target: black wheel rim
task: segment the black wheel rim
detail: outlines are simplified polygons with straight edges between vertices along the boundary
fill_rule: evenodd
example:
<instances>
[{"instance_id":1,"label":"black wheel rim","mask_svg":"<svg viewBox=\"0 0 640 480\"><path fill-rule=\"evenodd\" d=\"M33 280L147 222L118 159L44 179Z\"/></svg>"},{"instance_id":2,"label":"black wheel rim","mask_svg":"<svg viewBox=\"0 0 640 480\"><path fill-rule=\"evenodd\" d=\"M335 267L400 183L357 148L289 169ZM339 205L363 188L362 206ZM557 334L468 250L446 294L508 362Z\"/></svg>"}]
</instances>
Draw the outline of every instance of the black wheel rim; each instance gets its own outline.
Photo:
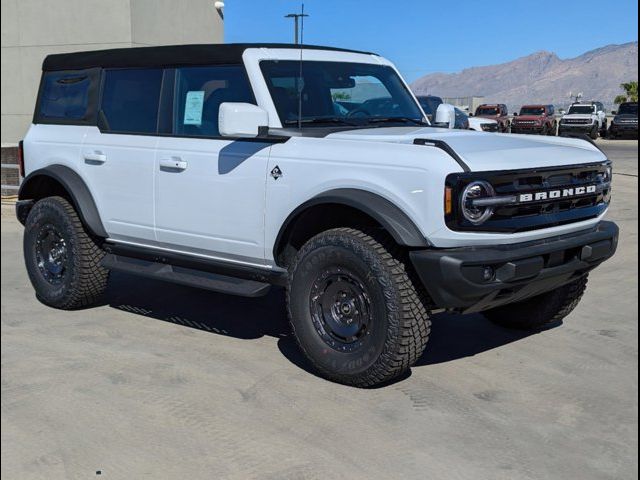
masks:
<instances>
[{"instance_id":1,"label":"black wheel rim","mask_svg":"<svg viewBox=\"0 0 640 480\"><path fill-rule=\"evenodd\" d=\"M35 250L36 262L38 269L45 280L52 284L58 284L62 282L67 269L67 245L63 236L55 226L51 224L45 224L40 229L37 236Z\"/></svg>"},{"instance_id":2,"label":"black wheel rim","mask_svg":"<svg viewBox=\"0 0 640 480\"><path fill-rule=\"evenodd\" d=\"M319 274L312 285L310 295L310 306L312 319L315 329L324 342L333 349L343 352L353 352L362 346L364 338L370 334L372 317L370 296L364 284L356 274L340 267L330 267Z\"/></svg>"}]
</instances>

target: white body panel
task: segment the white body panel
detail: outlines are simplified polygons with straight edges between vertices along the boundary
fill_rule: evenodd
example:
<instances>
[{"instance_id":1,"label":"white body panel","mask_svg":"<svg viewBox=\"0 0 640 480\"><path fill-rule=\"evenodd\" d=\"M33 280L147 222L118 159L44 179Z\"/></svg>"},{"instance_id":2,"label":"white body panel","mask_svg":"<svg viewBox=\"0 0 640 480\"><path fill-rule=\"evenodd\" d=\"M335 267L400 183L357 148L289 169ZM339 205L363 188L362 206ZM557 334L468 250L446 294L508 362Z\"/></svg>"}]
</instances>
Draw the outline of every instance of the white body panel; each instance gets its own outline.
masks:
<instances>
[{"instance_id":1,"label":"white body panel","mask_svg":"<svg viewBox=\"0 0 640 480\"><path fill-rule=\"evenodd\" d=\"M154 170L156 189L156 230L157 240L162 247L173 246L187 252L208 253L235 261L247 261L261 264L265 261L263 257L264 207L268 157L271 144L267 143L209 139L162 137L158 142L157 164ZM161 161L174 159L187 164L184 169L161 168Z\"/></svg>"},{"instance_id":2,"label":"white body panel","mask_svg":"<svg viewBox=\"0 0 640 480\"><path fill-rule=\"evenodd\" d=\"M111 237L118 240L154 240L154 194L153 173L158 136L104 134L96 127L87 127L78 164L74 169L82 171L100 214L104 227Z\"/></svg>"},{"instance_id":3,"label":"white body panel","mask_svg":"<svg viewBox=\"0 0 640 480\"><path fill-rule=\"evenodd\" d=\"M478 131L483 131L482 129L482 125L493 124L497 124L497 121L490 119L483 118L479 117L469 117L468 119L469 123L469 127L471 130Z\"/></svg>"},{"instance_id":4,"label":"white body panel","mask_svg":"<svg viewBox=\"0 0 640 480\"><path fill-rule=\"evenodd\" d=\"M374 193L390 201L408 216L431 244L437 247L447 247L518 243L584 229L597 223L600 219L514 234L454 232L445 227L443 211L444 184L448 174L463 171L463 167L445 151L431 146L413 145L415 139L444 140L472 171L498 171L574 165L605 161L605 154L587 142L568 138L515 136L451 130L428 127L403 127L360 129L337 132L324 137L294 136L282 143L263 143L258 141L101 134L96 127L33 125L25 139L26 173L50 164L63 164L73 169L84 179L94 198L108 235L115 240L267 268L274 266L273 249L275 240L285 220L299 206L320 193L339 188L359 189ZM244 51L243 57L258 106L265 111L271 128L282 127L259 66L263 59L299 60L300 50L253 48ZM302 56L305 61L323 60L382 64L392 66L387 60L374 55L305 49ZM277 166L283 175L276 179L268 173ZM99 160L85 162L84 155Z\"/></svg>"}]
</instances>

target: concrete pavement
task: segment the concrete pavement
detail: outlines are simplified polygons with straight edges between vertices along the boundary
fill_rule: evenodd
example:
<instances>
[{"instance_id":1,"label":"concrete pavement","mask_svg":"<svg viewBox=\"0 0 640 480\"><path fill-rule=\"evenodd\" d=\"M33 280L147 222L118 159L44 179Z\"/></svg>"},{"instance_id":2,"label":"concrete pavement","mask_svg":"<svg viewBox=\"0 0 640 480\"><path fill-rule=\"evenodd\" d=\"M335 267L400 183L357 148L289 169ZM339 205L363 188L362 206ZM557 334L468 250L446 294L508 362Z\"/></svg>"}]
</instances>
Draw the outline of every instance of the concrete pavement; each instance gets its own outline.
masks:
<instances>
[{"instance_id":1,"label":"concrete pavement","mask_svg":"<svg viewBox=\"0 0 640 480\"><path fill-rule=\"evenodd\" d=\"M610 217L620 223L622 234L618 255L593 273L585 299L563 325L532 335L501 329L480 316L436 315L428 350L406 379L381 389L360 390L329 383L310 374L295 348L286 325L282 291L276 290L263 299L246 300L118 274L112 275L106 305L88 310L62 313L37 302L22 265L21 226L11 218L2 218L1 268L2 380L2 479L286 479L582 479L637 479L638 273L637 141L627 149L622 142L602 142L618 171Z\"/></svg>"}]
</instances>

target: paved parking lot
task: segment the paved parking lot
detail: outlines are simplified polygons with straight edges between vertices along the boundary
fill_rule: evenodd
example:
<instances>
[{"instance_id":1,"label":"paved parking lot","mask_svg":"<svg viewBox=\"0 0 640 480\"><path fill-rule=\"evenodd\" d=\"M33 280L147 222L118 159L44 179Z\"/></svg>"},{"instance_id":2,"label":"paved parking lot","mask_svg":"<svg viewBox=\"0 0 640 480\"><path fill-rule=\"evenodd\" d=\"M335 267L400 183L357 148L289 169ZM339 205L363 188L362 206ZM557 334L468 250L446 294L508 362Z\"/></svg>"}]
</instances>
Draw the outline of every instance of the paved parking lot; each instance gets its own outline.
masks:
<instances>
[{"instance_id":1,"label":"paved parking lot","mask_svg":"<svg viewBox=\"0 0 640 480\"><path fill-rule=\"evenodd\" d=\"M2 218L1 269L2 376L1 475L7 479L141 479L410 479L637 479L638 296L637 240L638 220L637 142L598 141L615 162L615 199L610 215L622 228L619 254L593 274L585 300L562 325L531 336L490 325L482 316L437 315L427 352L405 380L377 390L360 390L329 383L310 374L294 347L285 320L282 291L276 290L263 299L247 300L116 274L112 275L106 305L90 310L63 313L43 306L35 299L21 260L21 227L12 218Z\"/></svg>"}]
</instances>

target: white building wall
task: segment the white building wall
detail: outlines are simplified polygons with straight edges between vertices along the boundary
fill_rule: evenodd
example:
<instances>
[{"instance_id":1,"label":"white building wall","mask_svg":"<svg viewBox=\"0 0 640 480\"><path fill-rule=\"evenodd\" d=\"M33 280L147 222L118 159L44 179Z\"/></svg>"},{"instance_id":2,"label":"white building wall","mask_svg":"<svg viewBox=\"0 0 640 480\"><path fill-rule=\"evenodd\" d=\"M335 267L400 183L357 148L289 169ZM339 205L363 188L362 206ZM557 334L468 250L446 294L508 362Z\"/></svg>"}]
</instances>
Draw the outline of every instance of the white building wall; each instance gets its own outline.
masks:
<instances>
[{"instance_id":1,"label":"white building wall","mask_svg":"<svg viewBox=\"0 0 640 480\"><path fill-rule=\"evenodd\" d=\"M212 0L1 0L1 139L3 146L17 142L24 134L31 120L40 78L42 61L47 54L136 46L193 43L222 43L224 30L222 15L217 12Z\"/></svg>"}]
</instances>

